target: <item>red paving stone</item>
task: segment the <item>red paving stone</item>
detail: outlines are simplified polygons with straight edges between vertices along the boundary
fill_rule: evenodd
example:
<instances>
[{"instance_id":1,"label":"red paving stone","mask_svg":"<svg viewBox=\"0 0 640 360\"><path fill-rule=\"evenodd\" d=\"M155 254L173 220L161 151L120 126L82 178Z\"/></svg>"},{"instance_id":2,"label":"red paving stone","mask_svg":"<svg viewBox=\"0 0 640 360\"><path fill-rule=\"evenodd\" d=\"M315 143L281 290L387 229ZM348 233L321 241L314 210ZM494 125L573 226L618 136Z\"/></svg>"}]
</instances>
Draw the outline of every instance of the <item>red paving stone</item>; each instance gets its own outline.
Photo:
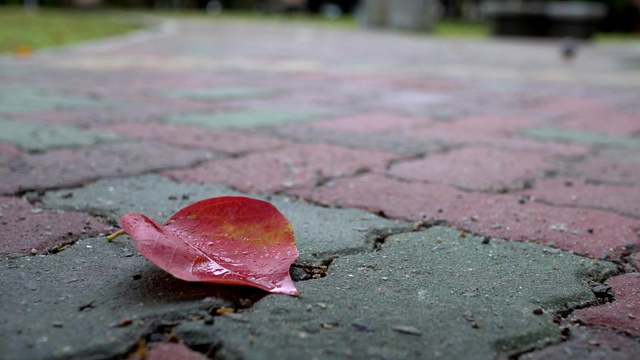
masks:
<instances>
[{"instance_id":1,"label":"red paving stone","mask_svg":"<svg viewBox=\"0 0 640 360\"><path fill-rule=\"evenodd\" d=\"M613 211L629 215L640 219L640 188L636 186L626 186L590 183L580 179L566 178L557 178L536 182L534 189L528 190L525 193L532 196L538 201L575 206L599 208Z\"/></svg>"},{"instance_id":2,"label":"red paving stone","mask_svg":"<svg viewBox=\"0 0 640 360\"><path fill-rule=\"evenodd\" d=\"M374 212L381 212L387 217L417 221L425 218L444 219L448 225L483 235L544 244L596 258L608 257L617 258L630 246L640 247L640 241L637 232L640 228L640 221L607 212L596 210L549 206L524 200L518 196L510 194L496 195L484 193L466 193L445 185L433 184L413 183L394 180L377 174L366 174L355 178L341 179L314 190L296 190L291 192L329 206L355 207Z\"/></svg>"},{"instance_id":3,"label":"red paving stone","mask_svg":"<svg viewBox=\"0 0 640 360\"><path fill-rule=\"evenodd\" d=\"M277 139L231 131L213 131L197 127L181 126L157 123L122 123L98 127L104 130L135 138L161 140L171 144L183 147L204 148L224 152L233 155L243 154L249 152L267 150L278 148L291 143L286 141Z\"/></svg>"},{"instance_id":4,"label":"red paving stone","mask_svg":"<svg viewBox=\"0 0 640 360\"><path fill-rule=\"evenodd\" d=\"M615 301L611 303L599 306L578 310L575 312L576 318L585 323L591 325L598 325L620 330L628 333L634 336L640 336L640 273L630 273L608 279L606 283L611 286L611 291L614 293Z\"/></svg>"},{"instance_id":5,"label":"red paving stone","mask_svg":"<svg viewBox=\"0 0 640 360\"><path fill-rule=\"evenodd\" d=\"M404 132L414 127L414 125L428 123L429 119L423 119L398 115L389 113L367 113L348 117L344 117L314 122L310 125L314 128L322 130L342 131L346 131L362 133L369 133L393 131L399 131Z\"/></svg>"},{"instance_id":6,"label":"red paving stone","mask_svg":"<svg viewBox=\"0 0 640 360\"><path fill-rule=\"evenodd\" d=\"M445 154L430 155L423 159L398 163L390 169L389 174L411 181L421 181L441 183L467 189L494 191L499 191L523 187L524 181L543 176L545 172L555 168L546 160L544 155L524 152L518 153L493 148L479 147L452 150Z\"/></svg>"},{"instance_id":7,"label":"red paving stone","mask_svg":"<svg viewBox=\"0 0 640 360\"><path fill-rule=\"evenodd\" d=\"M17 156L0 156L0 176L3 180L0 184L0 194L12 194L21 191L76 186L98 178L133 175L159 169L180 167L221 156L205 150L192 150L188 151L165 144L145 141L135 143L127 142L105 144L86 149L69 149L55 150L40 154L28 154Z\"/></svg>"},{"instance_id":8,"label":"red paving stone","mask_svg":"<svg viewBox=\"0 0 640 360\"><path fill-rule=\"evenodd\" d=\"M313 145L289 145L277 151L254 153L241 158L211 161L193 169L185 170L165 171L164 174L181 181L192 182L224 184L246 192L257 193L270 193L295 188L311 188L331 177L337 177L354 174L369 169L383 169L387 163L394 159L394 155L382 152L358 150L323 144Z\"/></svg>"},{"instance_id":9,"label":"red paving stone","mask_svg":"<svg viewBox=\"0 0 640 360\"><path fill-rule=\"evenodd\" d=\"M632 184L640 184L640 151L616 149L604 150L598 156L589 158L575 166L577 174L586 179L597 181L606 182Z\"/></svg>"},{"instance_id":10,"label":"red paving stone","mask_svg":"<svg viewBox=\"0 0 640 360\"><path fill-rule=\"evenodd\" d=\"M179 343L166 342L164 343L159 343L152 346L145 358L147 360L205 360L209 358L203 354L192 350L183 344Z\"/></svg>"},{"instance_id":11,"label":"red paving stone","mask_svg":"<svg viewBox=\"0 0 640 360\"><path fill-rule=\"evenodd\" d=\"M627 114L609 110L586 114L582 113L563 120L557 124L560 126L571 129L592 131L597 132L615 135L628 136L640 134L640 115Z\"/></svg>"},{"instance_id":12,"label":"red paving stone","mask_svg":"<svg viewBox=\"0 0 640 360\"><path fill-rule=\"evenodd\" d=\"M563 116L581 113L590 113L600 111L606 111L610 108L608 103L598 99L579 97L568 97L554 96L531 104L526 110L532 111L536 113L554 116Z\"/></svg>"},{"instance_id":13,"label":"red paving stone","mask_svg":"<svg viewBox=\"0 0 640 360\"><path fill-rule=\"evenodd\" d=\"M17 155L21 154L21 151L16 147L12 145L0 143L0 155Z\"/></svg>"},{"instance_id":14,"label":"red paving stone","mask_svg":"<svg viewBox=\"0 0 640 360\"><path fill-rule=\"evenodd\" d=\"M0 197L0 255L17 254L27 255L32 253L33 248L37 254L45 252L56 244L62 244L70 241L95 235L107 231L109 227L101 223L95 218L87 214L72 212L63 212L40 209L33 206L26 201L15 197Z\"/></svg>"},{"instance_id":15,"label":"red paving stone","mask_svg":"<svg viewBox=\"0 0 640 360\"><path fill-rule=\"evenodd\" d=\"M542 121L533 117L513 116L499 115L486 115L472 116L459 119L453 121L441 122L429 127L417 130L413 130L408 135L421 136L429 136L437 133L439 137L445 137L446 135L453 136L460 134L483 136L500 136L509 135L533 126L540 125Z\"/></svg>"},{"instance_id":16,"label":"red paving stone","mask_svg":"<svg viewBox=\"0 0 640 360\"><path fill-rule=\"evenodd\" d=\"M632 254L631 254L629 258L631 264L636 267L636 269L640 270L640 252L636 252Z\"/></svg>"}]
</instances>

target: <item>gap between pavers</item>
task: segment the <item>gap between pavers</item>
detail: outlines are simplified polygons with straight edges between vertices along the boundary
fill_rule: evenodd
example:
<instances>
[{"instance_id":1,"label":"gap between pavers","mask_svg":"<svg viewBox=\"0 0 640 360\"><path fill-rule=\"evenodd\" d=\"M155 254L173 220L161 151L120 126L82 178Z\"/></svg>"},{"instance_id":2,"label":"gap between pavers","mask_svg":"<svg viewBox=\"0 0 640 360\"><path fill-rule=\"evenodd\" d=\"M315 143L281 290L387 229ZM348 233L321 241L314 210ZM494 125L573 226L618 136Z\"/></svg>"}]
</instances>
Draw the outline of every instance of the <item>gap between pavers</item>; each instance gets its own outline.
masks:
<instances>
[{"instance_id":1,"label":"gap between pavers","mask_svg":"<svg viewBox=\"0 0 640 360\"><path fill-rule=\"evenodd\" d=\"M220 196L247 196L222 186L177 183L165 177L154 175L145 175L137 177L108 179L101 180L81 188L70 189L48 192L39 200L47 207L58 209L74 209L108 217L115 222L126 213L133 212L142 213L162 223L178 210L199 200ZM264 198L276 206L291 221L296 238L296 242L300 255L298 263L318 263L340 255L371 251L377 239L393 233L412 230L412 224L405 222L388 220L367 212L359 210L325 208L299 202L287 197L275 196Z\"/></svg>"}]
</instances>

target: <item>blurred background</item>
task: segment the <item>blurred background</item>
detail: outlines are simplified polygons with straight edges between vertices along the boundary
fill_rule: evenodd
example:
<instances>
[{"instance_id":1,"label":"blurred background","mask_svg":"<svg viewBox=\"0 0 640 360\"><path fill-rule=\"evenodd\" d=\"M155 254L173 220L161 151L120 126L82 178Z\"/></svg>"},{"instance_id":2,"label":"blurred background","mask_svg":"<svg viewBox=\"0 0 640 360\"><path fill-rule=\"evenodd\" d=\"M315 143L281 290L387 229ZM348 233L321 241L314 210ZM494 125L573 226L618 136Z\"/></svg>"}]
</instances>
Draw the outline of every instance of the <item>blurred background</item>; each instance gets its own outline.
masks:
<instances>
[{"instance_id":1,"label":"blurred background","mask_svg":"<svg viewBox=\"0 0 640 360\"><path fill-rule=\"evenodd\" d=\"M27 53L33 49L117 34L146 25L138 20L125 19L122 12L141 14L232 17L307 20L371 29L410 31L432 35L529 37L583 39L640 39L640 0L554 0L550 1L532 0L0 0L0 52ZM43 28L48 29L46 36L41 33Z\"/></svg>"}]
</instances>

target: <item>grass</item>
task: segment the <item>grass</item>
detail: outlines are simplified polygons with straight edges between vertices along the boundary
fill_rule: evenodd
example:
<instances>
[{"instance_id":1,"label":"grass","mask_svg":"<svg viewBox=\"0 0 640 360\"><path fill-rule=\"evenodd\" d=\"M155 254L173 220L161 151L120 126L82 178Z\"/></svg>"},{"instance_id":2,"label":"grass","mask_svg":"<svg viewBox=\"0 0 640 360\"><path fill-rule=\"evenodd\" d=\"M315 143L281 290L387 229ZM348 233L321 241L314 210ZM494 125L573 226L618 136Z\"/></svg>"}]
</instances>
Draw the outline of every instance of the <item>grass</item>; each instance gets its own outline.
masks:
<instances>
[{"instance_id":1,"label":"grass","mask_svg":"<svg viewBox=\"0 0 640 360\"><path fill-rule=\"evenodd\" d=\"M0 53L14 53L18 55L26 55L34 50L52 47L112 36L125 33L140 27L131 17L110 12L96 11L79 11L51 9L44 9L26 10L21 7L12 7L0 6Z\"/></svg>"}]
</instances>

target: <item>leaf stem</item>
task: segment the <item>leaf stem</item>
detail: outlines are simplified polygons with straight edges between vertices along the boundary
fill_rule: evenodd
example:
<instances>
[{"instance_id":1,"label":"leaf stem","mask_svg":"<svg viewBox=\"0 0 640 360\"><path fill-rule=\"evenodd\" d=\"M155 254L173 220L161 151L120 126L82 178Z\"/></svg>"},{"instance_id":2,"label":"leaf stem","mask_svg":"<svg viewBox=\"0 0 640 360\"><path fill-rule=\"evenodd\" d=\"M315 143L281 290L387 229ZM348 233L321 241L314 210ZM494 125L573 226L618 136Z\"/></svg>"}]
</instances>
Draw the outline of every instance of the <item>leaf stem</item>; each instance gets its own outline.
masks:
<instances>
[{"instance_id":1,"label":"leaf stem","mask_svg":"<svg viewBox=\"0 0 640 360\"><path fill-rule=\"evenodd\" d=\"M109 243L110 242L111 242L116 238L121 235L123 235L127 233L122 229L106 237Z\"/></svg>"}]
</instances>

